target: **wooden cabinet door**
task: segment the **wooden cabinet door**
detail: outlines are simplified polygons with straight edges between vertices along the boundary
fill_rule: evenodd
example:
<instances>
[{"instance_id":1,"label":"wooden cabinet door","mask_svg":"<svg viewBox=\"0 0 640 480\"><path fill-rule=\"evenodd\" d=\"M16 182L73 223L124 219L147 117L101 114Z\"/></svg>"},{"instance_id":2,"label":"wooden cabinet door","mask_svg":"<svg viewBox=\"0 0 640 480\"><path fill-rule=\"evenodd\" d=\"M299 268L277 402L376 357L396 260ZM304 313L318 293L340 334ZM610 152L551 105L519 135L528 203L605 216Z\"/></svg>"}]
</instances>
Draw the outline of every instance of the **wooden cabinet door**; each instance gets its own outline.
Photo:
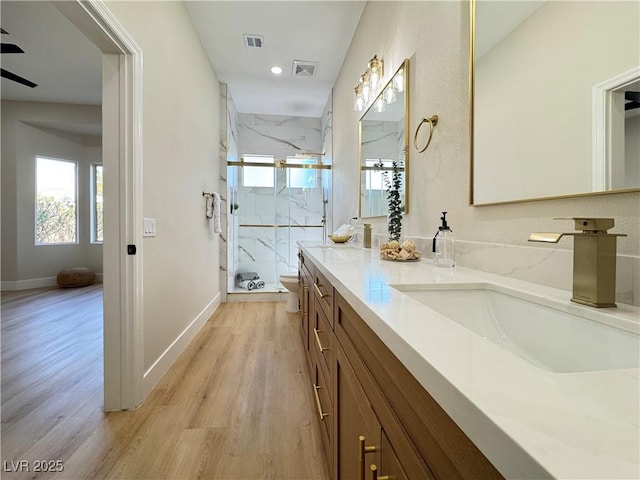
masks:
<instances>
[{"instance_id":1,"label":"wooden cabinet door","mask_svg":"<svg viewBox=\"0 0 640 480\"><path fill-rule=\"evenodd\" d=\"M337 456L335 460L335 479L340 480L362 480L371 463L380 464L381 427L369 402L357 379L357 378L342 349L336 348L337 358L335 375L336 379L336 402ZM375 447L375 451L363 454L365 459L361 462L360 441L360 436L364 437L364 443L366 447Z\"/></svg>"},{"instance_id":2,"label":"wooden cabinet door","mask_svg":"<svg viewBox=\"0 0 640 480\"><path fill-rule=\"evenodd\" d=\"M383 429L382 433L380 457L380 464L377 472L379 477L388 477L389 479L400 480L409 480L409 478L404 471L396 454L392 447L386 434Z\"/></svg>"}]
</instances>

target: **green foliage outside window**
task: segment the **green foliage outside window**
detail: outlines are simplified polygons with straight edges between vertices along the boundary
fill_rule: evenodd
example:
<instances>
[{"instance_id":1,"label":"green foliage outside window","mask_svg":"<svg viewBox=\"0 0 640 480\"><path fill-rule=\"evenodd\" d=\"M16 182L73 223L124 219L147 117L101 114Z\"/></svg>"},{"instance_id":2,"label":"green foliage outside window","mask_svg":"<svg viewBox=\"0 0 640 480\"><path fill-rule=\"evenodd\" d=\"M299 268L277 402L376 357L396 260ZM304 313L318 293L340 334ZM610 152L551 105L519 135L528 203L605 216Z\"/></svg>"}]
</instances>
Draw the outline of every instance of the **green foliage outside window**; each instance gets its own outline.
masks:
<instances>
[{"instance_id":1,"label":"green foliage outside window","mask_svg":"<svg viewBox=\"0 0 640 480\"><path fill-rule=\"evenodd\" d=\"M57 199L53 196L37 195L36 218L36 243L40 244L55 243L76 243L76 210L75 201L67 197L61 199Z\"/></svg>"},{"instance_id":2,"label":"green foliage outside window","mask_svg":"<svg viewBox=\"0 0 640 480\"><path fill-rule=\"evenodd\" d=\"M95 165L94 176L94 241L99 242L103 242L103 169L102 165Z\"/></svg>"}]
</instances>

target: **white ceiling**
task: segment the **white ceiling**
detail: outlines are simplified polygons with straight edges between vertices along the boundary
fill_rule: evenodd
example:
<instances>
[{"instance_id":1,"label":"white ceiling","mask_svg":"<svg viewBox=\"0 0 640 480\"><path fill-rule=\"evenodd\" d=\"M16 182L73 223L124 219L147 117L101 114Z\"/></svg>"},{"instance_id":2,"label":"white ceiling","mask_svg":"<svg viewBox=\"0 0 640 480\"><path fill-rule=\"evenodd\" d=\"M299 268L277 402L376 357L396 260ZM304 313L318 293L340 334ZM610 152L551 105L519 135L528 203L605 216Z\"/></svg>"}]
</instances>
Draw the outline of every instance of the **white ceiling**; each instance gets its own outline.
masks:
<instances>
[{"instance_id":1,"label":"white ceiling","mask_svg":"<svg viewBox=\"0 0 640 480\"><path fill-rule=\"evenodd\" d=\"M101 105L101 75L102 59L101 52L78 31L50 2L30 1L9 1L1 0L0 5L0 25L10 34L1 36L2 43L17 44L26 53L12 54L3 54L0 59L2 68L36 83L38 87L30 88L4 78L1 79L1 95L3 100L9 100L97 105Z\"/></svg>"},{"instance_id":2,"label":"white ceiling","mask_svg":"<svg viewBox=\"0 0 640 480\"><path fill-rule=\"evenodd\" d=\"M303 1L189 1L185 4L219 80L227 83L240 113L253 113L319 117L339 72L365 3L361 1ZM2 78L0 89L2 99L10 100L101 105L101 53L48 1L11 1L1 0L1 25L11 35L2 35L2 43L14 43L24 50L24 54L3 54L1 58L2 68L35 82L38 86L32 89ZM291 72L293 59L318 62L315 77L292 77ZM250 50L244 46L243 33L258 34L264 36L264 49ZM280 65L284 72L277 78L269 71L272 65Z\"/></svg>"},{"instance_id":3,"label":"white ceiling","mask_svg":"<svg viewBox=\"0 0 640 480\"><path fill-rule=\"evenodd\" d=\"M246 113L290 115L320 117L332 87L338 75L365 3L361 1L262 1L255 2L232 1L186 1L185 4L198 34L220 81L227 83L239 112ZM294 77L291 73L294 60L318 62L315 77ZM264 37L264 48L249 48L244 45L243 34L256 34ZM270 68L276 65L284 69L280 76L272 75Z\"/></svg>"}]
</instances>

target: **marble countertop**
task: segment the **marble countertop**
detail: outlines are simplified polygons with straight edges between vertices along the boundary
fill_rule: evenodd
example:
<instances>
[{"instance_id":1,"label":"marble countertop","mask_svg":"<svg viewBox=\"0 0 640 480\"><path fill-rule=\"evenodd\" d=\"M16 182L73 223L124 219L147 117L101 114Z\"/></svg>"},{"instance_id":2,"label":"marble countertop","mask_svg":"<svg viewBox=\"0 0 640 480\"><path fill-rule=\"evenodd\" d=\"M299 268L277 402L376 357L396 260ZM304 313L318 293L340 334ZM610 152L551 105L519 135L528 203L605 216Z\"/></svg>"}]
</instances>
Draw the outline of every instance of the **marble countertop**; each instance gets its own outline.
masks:
<instances>
[{"instance_id":1,"label":"marble countertop","mask_svg":"<svg viewBox=\"0 0 640 480\"><path fill-rule=\"evenodd\" d=\"M428 284L486 282L512 289L528 292L556 301L571 309L595 310L569 302L570 292L510 278L459 267L446 269L434 267L426 258L416 262L392 262L379 259L377 250L348 245L323 245L301 242L300 246L345 299L506 478L613 479L640 479L640 368L563 373L551 372L535 366L515 355L506 351L390 286L390 284ZM611 309L612 323L638 334L640 319L640 308L619 304L618 309Z\"/></svg>"}]
</instances>

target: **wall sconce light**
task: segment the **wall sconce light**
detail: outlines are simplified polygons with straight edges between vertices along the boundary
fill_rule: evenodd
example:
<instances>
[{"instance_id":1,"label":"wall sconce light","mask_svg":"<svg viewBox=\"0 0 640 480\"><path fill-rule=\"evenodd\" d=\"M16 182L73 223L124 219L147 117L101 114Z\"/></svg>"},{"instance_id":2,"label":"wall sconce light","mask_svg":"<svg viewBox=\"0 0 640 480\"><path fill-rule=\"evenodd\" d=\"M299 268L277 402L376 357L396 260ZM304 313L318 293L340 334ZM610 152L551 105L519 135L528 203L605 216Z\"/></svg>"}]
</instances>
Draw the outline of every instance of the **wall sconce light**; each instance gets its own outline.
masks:
<instances>
[{"instance_id":1,"label":"wall sconce light","mask_svg":"<svg viewBox=\"0 0 640 480\"><path fill-rule=\"evenodd\" d=\"M379 97L374 104L373 108L376 112L380 113L386 110L386 105L385 101L383 97Z\"/></svg>"},{"instance_id":2,"label":"wall sconce light","mask_svg":"<svg viewBox=\"0 0 640 480\"><path fill-rule=\"evenodd\" d=\"M384 65L382 60L377 58L377 55L373 55L375 56L369 61L368 66L367 72L369 73L369 83L372 91L376 91L380 84L382 78L384 74L383 67Z\"/></svg>"},{"instance_id":3,"label":"wall sconce light","mask_svg":"<svg viewBox=\"0 0 640 480\"><path fill-rule=\"evenodd\" d=\"M366 101L363 94L363 85L360 83L357 84L354 90L354 111L362 112L367 102Z\"/></svg>"},{"instance_id":4,"label":"wall sconce light","mask_svg":"<svg viewBox=\"0 0 640 480\"><path fill-rule=\"evenodd\" d=\"M404 78L404 70L402 67L394 76L393 78L392 85L394 91L399 93L404 91L404 87L405 83Z\"/></svg>"},{"instance_id":5,"label":"wall sconce light","mask_svg":"<svg viewBox=\"0 0 640 480\"><path fill-rule=\"evenodd\" d=\"M367 106L377 95L377 91L381 84L381 80L384 75L384 61L375 55L368 63L366 71L361 76L359 82L354 89L354 110L359 112L364 111Z\"/></svg>"},{"instance_id":6,"label":"wall sconce light","mask_svg":"<svg viewBox=\"0 0 640 480\"><path fill-rule=\"evenodd\" d=\"M384 101L387 104L391 104L396 101L397 97L396 92L392 86L388 86L385 90L383 95Z\"/></svg>"}]
</instances>

